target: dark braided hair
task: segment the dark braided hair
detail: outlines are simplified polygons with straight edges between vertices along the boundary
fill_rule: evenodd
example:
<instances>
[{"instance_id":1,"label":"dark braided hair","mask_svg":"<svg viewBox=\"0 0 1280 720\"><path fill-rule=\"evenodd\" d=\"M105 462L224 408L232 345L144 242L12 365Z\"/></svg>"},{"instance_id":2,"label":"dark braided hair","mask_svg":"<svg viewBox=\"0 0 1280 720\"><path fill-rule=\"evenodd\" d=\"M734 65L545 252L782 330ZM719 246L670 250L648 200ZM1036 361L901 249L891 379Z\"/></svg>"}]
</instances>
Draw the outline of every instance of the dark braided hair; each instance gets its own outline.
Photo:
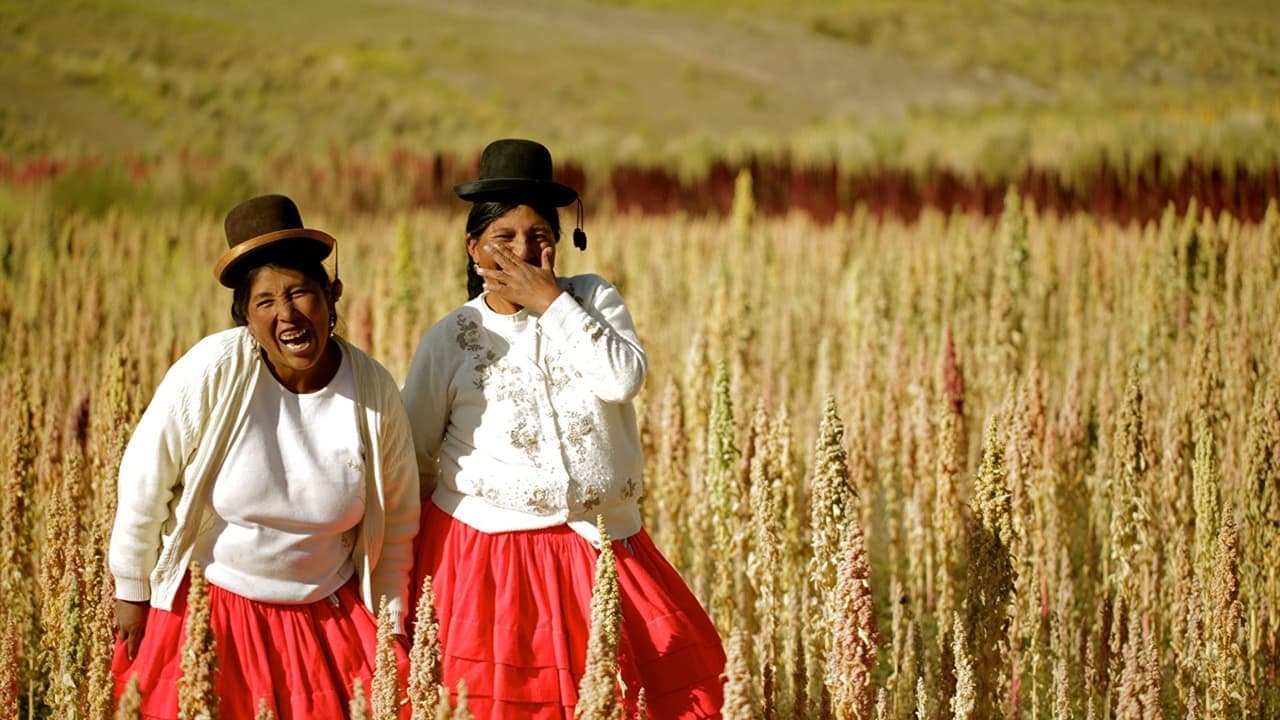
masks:
<instances>
[{"instance_id":1,"label":"dark braided hair","mask_svg":"<svg viewBox=\"0 0 1280 720\"><path fill-rule=\"evenodd\" d=\"M515 201L490 201L474 203L470 211L466 223L466 232L472 239L478 239L491 223L520 205L526 205L547 221L551 228L556 241L560 240L561 226L557 208L549 203L532 201L525 202ZM476 273L469 253L466 265L468 300L474 299L483 292L483 279Z\"/></svg>"}]
</instances>

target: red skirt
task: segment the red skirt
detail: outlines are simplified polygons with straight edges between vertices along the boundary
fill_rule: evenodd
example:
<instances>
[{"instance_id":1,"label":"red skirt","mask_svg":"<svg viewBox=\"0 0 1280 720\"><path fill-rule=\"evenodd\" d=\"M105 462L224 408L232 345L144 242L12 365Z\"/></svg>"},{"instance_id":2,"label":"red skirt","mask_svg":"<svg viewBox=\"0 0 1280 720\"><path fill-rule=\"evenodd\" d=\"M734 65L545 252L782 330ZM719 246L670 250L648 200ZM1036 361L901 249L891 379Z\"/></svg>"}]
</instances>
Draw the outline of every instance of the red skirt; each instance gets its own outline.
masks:
<instances>
[{"instance_id":1,"label":"red skirt","mask_svg":"<svg viewBox=\"0 0 1280 720\"><path fill-rule=\"evenodd\" d=\"M303 605L275 604L251 600L209 584L210 620L219 665L214 678L221 720L254 720L259 699L264 697L276 720L332 720L347 716L354 678L360 678L368 698L375 661L377 618L362 604L354 579L326 599ZM137 675L143 699L141 717L147 720L173 720L178 717L176 681L181 677L181 660L189 578L183 581L170 612L151 607L135 658L129 661L123 643L116 643L112 665L117 701L124 692L131 677ZM397 642L398 669L402 688L408 676L408 657Z\"/></svg>"},{"instance_id":2,"label":"red skirt","mask_svg":"<svg viewBox=\"0 0 1280 720\"><path fill-rule=\"evenodd\" d=\"M591 544L566 526L539 530L486 534L456 520L429 501L423 504L412 589L419 592L424 574L431 574L440 629L444 684L456 693L458 681L465 682L469 710L479 720L504 718L571 719L578 699L578 684L583 675L590 623L590 601L598 552ZM614 542L623 615L619 644L620 667L629 711L633 712L638 691L643 686L650 718L720 718L725 653L716 628L680 576L659 552L645 531L624 540Z\"/></svg>"}]
</instances>

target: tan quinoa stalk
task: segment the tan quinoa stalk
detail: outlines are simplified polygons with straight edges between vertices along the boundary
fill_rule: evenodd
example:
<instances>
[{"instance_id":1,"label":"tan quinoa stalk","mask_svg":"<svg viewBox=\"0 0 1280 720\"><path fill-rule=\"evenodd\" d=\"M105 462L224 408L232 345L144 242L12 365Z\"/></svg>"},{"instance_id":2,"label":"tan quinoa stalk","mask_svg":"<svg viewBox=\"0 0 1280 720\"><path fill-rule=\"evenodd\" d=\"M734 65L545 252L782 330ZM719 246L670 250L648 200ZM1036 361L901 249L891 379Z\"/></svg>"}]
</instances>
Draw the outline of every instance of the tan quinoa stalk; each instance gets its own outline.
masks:
<instances>
[{"instance_id":1,"label":"tan quinoa stalk","mask_svg":"<svg viewBox=\"0 0 1280 720\"><path fill-rule=\"evenodd\" d=\"M1118 720L1142 720L1141 694L1140 635L1137 613L1130 607L1128 611L1128 628L1122 654L1122 667L1118 687L1118 696L1115 713Z\"/></svg>"},{"instance_id":2,"label":"tan quinoa stalk","mask_svg":"<svg viewBox=\"0 0 1280 720\"><path fill-rule=\"evenodd\" d=\"M890 692L891 706L894 710L907 707L915 684L915 665L917 658L915 649L912 645L916 638L914 623L907 618L908 600L897 573L890 577L889 601L891 609L889 674L885 681L885 686Z\"/></svg>"},{"instance_id":3,"label":"tan quinoa stalk","mask_svg":"<svg viewBox=\"0 0 1280 720\"><path fill-rule=\"evenodd\" d=\"M1003 384L1003 378L1015 377L1022 365L1022 356L1026 348L1026 336L1022 311L1029 293L1029 249L1027 239L1027 221L1017 189L1011 185L1005 194L1004 205L995 242L1000 255L993 259L994 278L990 303L987 344L992 362L987 365L989 375L984 383L988 390L994 390Z\"/></svg>"},{"instance_id":4,"label":"tan quinoa stalk","mask_svg":"<svg viewBox=\"0 0 1280 720\"><path fill-rule=\"evenodd\" d=\"M914 713L912 717L916 720L933 720L936 715L933 709L932 694L928 691L925 677L923 675L917 678L915 690L915 704Z\"/></svg>"},{"instance_id":5,"label":"tan quinoa stalk","mask_svg":"<svg viewBox=\"0 0 1280 720\"><path fill-rule=\"evenodd\" d=\"M831 648L831 632L837 574L845 531L856 508L848 479L847 457L844 446L844 427L838 415L834 397L827 396L815 451L814 471L811 483L810 534L812 553L809 564L809 591L814 598L820 598L817 622L810 623L806 642L807 660L812 666L825 667ZM822 675L815 673L809 683L811 697L821 691Z\"/></svg>"},{"instance_id":6,"label":"tan quinoa stalk","mask_svg":"<svg viewBox=\"0 0 1280 720\"><path fill-rule=\"evenodd\" d=\"M943 351L941 392L937 428L937 445L936 492L933 513L933 525L937 546L937 571L935 616L937 620L938 642L944 649L950 646L951 616L960 610L960 589L958 579L961 568L964 541L963 500L960 475L966 470L967 436L965 412L965 388L963 372L948 328Z\"/></svg>"},{"instance_id":7,"label":"tan quinoa stalk","mask_svg":"<svg viewBox=\"0 0 1280 720\"><path fill-rule=\"evenodd\" d=\"M874 720L889 720L889 696L887 688L881 687L877 692L873 716Z\"/></svg>"},{"instance_id":8,"label":"tan quinoa stalk","mask_svg":"<svg viewBox=\"0 0 1280 720\"><path fill-rule=\"evenodd\" d=\"M8 454L0 479L0 596L18 627L18 648L37 648L39 644L36 624L27 619L35 617L34 579L32 575L32 549L35 545L33 534L36 470L39 451L35 426L35 411L28 387L29 376L24 372L12 379L11 414L5 438L8 442ZM30 690L38 654L33 651L18 653L20 670L16 670Z\"/></svg>"},{"instance_id":9,"label":"tan quinoa stalk","mask_svg":"<svg viewBox=\"0 0 1280 720\"><path fill-rule=\"evenodd\" d=\"M1154 632L1151 627L1152 623L1148 621L1143 623L1142 634L1142 649L1141 658L1143 677L1143 688L1141 699L1144 712L1142 720L1164 720L1163 706L1161 702L1163 673L1160 662L1160 651L1154 638Z\"/></svg>"},{"instance_id":10,"label":"tan quinoa stalk","mask_svg":"<svg viewBox=\"0 0 1280 720\"><path fill-rule=\"evenodd\" d=\"M847 442L850 483L859 499L857 520L862 528L867 547L875 550L873 562L894 567L904 563L904 518L906 498L911 492L916 479L903 473L903 447L907 433L906 389L909 367L903 327L898 325L889 344L888 368L882 373L876 370L877 353L871 349L858 354L854 371L854 392L848 392L850 412L847 424ZM867 390L878 386L883 388L878 394Z\"/></svg>"},{"instance_id":11,"label":"tan quinoa stalk","mask_svg":"<svg viewBox=\"0 0 1280 720\"><path fill-rule=\"evenodd\" d=\"M106 547L110 531L109 516L98 515L93 518L87 535L83 564L85 610L82 616L83 624L80 630L84 638L86 650L86 677L83 685L84 705L87 718L100 718L108 716L112 707L115 683L111 669L114 627L114 583L107 568Z\"/></svg>"},{"instance_id":12,"label":"tan quinoa stalk","mask_svg":"<svg viewBox=\"0 0 1280 720\"><path fill-rule=\"evenodd\" d=\"M1220 488L1221 476L1211 412L1202 408L1196 411L1195 422L1195 456L1193 464L1193 473L1195 508L1195 554L1197 573L1201 578L1210 578L1213 574L1215 548L1219 531L1218 520L1221 513Z\"/></svg>"},{"instance_id":13,"label":"tan quinoa stalk","mask_svg":"<svg viewBox=\"0 0 1280 720\"><path fill-rule=\"evenodd\" d=\"M1184 404L1184 394L1177 394L1172 398L1166 410L1160 453L1161 478L1158 483L1160 507L1166 509L1162 530L1165 535L1177 530L1194 527L1195 520L1194 494L1192 464L1194 449L1192 430Z\"/></svg>"},{"instance_id":14,"label":"tan quinoa stalk","mask_svg":"<svg viewBox=\"0 0 1280 720\"><path fill-rule=\"evenodd\" d=\"M865 535L887 551L887 560L890 565L898 564L897 554L902 551L897 537L900 533L902 508L900 474L896 466L901 428L901 409L897 401L887 401L880 423L879 463L876 459L875 425L869 421L872 413L868 406L872 398L871 392L859 392L851 400L851 409L845 439L848 481L854 496L862 500L856 504L854 520L859 523ZM868 353L859 360L856 375L859 386L868 387L875 383ZM874 512L874 501L879 501L880 513Z\"/></svg>"},{"instance_id":15,"label":"tan quinoa stalk","mask_svg":"<svg viewBox=\"0 0 1280 720\"><path fill-rule=\"evenodd\" d=\"M758 706L754 698L756 686L751 670L749 641L745 630L739 627L732 632L727 650L727 659L725 671L724 699L722 713L724 720L753 720L755 717L754 708Z\"/></svg>"},{"instance_id":16,"label":"tan quinoa stalk","mask_svg":"<svg viewBox=\"0 0 1280 720\"><path fill-rule=\"evenodd\" d=\"M954 617L952 638L954 646L953 653L955 660L956 688L950 702L950 707L955 720L970 720L987 716L978 715L979 701L976 675L980 672L970 651L966 626L957 613Z\"/></svg>"},{"instance_id":17,"label":"tan quinoa stalk","mask_svg":"<svg viewBox=\"0 0 1280 720\"><path fill-rule=\"evenodd\" d=\"M653 521L647 525L654 536L655 543L664 549L672 565L678 568L686 565L685 541L688 528L682 524L684 517L682 511L689 496L687 464L689 459L681 389L677 380L670 376L663 388L657 437L656 468L651 482L646 481L646 500L650 503Z\"/></svg>"},{"instance_id":18,"label":"tan quinoa stalk","mask_svg":"<svg viewBox=\"0 0 1280 720\"><path fill-rule=\"evenodd\" d=\"M759 635L760 621L757 593L758 581L751 576L756 569L756 521L754 505L757 492L755 485L758 478L765 484L765 491L771 491L770 483L763 471L768 462L766 448L769 423L765 398L757 396L751 418L739 438L738 472L735 479L738 502L731 523L738 555L733 560L737 585L736 604L739 611L739 624L751 635Z\"/></svg>"},{"instance_id":19,"label":"tan quinoa stalk","mask_svg":"<svg viewBox=\"0 0 1280 720\"><path fill-rule=\"evenodd\" d=\"M1202 331L1196 342L1191 369L1192 393L1193 403L1192 412L1203 412L1210 427L1218 431L1224 419L1224 386L1222 357L1219 333L1213 312L1210 308L1205 312Z\"/></svg>"},{"instance_id":20,"label":"tan quinoa stalk","mask_svg":"<svg viewBox=\"0 0 1280 720\"><path fill-rule=\"evenodd\" d=\"M184 626L186 639L183 646L180 664L182 675L178 682L178 715L180 720L216 720L218 716L218 696L215 691L213 678L218 665L210 623L211 613L208 596L208 584L199 563L192 562L190 569L190 576L187 600L187 613Z\"/></svg>"},{"instance_id":21,"label":"tan quinoa stalk","mask_svg":"<svg viewBox=\"0 0 1280 720\"><path fill-rule=\"evenodd\" d=\"M386 596L381 596L379 603L379 609L377 617L377 634L375 656L375 667L371 682L371 700L372 720L396 720L399 716L401 690L399 686L395 648L397 641L394 634L394 626Z\"/></svg>"},{"instance_id":22,"label":"tan quinoa stalk","mask_svg":"<svg viewBox=\"0 0 1280 720\"><path fill-rule=\"evenodd\" d=\"M1169 626L1169 644L1175 669L1174 678L1180 707L1186 708L1199 694L1202 687L1201 673L1204 653L1203 644L1203 607L1201 599L1201 584L1197 576L1186 531L1174 535L1173 572L1175 577Z\"/></svg>"},{"instance_id":23,"label":"tan quinoa stalk","mask_svg":"<svg viewBox=\"0 0 1280 720\"><path fill-rule=\"evenodd\" d=\"M1058 612L1053 615L1050 626L1050 641L1053 655L1052 668L1052 720L1069 720L1074 717L1071 700L1072 694L1072 679L1074 675L1070 662L1071 657L1066 638L1070 632L1063 627L1066 623L1062 613Z\"/></svg>"},{"instance_id":24,"label":"tan quinoa stalk","mask_svg":"<svg viewBox=\"0 0 1280 720\"><path fill-rule=\"evenodd\" d=\"M1232 510L1228 508L1223 512L1214 560L1214 568L1206 626L1207 639L1205 645L1207 652L1205 667L1209 674L1204 711L1206 720L1222 720L1239 716L1248 693L1241 639L1243 623L1241 603L1239 597L1239 539Z\"/></svg>"},{"instance_id":25,"label":"tan quinoa stalk","mask_svg":"<svg viewBox=\"0 0 1280 720\"><path fill-rule=\"evenodd\" d=\"M467 699L468 692L464 681L460 680L457 686L457 703L449 716L449 720L473 720L473 717L469 710ZM445 700L447 704L447 697Z\"/></svg>"},{"instance_id":26,"label":"tan quinoa stalk","mask_svg":"<svg viewBox=\"0 0 1280 720\"><path fill-rule=\"evenodd\" d=\"M348 706L349 720L370 720L368 708L369 704L364 687L363 680L358 677L353 678L352 693Z\"/></svg>"},{"instance_id":27,"label":"tan quinoa stalk","mask_svg":"<svg viewBox=\"0 0 1280 720\"><path fill-rule=\"evenodd\" d=\"M1045 571L1047 502L1041 487L1044 483L1040 475L1044 420L1038 360L1033 359L1015 397L1008 398L1016 404L1004 414L1009 418L1005 442L1006 475L1010 498L1010 516L1012 532L1010 552L1015 560L1015 586L1012 610L1010 654L1011 670L1011 706L1014 713L1030 708L1030 717L1035 718L1038 710L1039 664L1043 656L1048 605Z\"/></svg>"},{"instance_id":28,"label":"tan quinoa stalk","mask_svg":"<svg viewBox=\"0 0 1280 720\"><path fill-rule=\"evenodd\" d=\"M136 388L138 381L136 365L129 357L127 345L121 343L111 350L105 362L105 368L101 374L104 390L102 402L95 404L91 436L98 441L90 456L93 466L95 500L94 509L98 518L108 523L114 516L116 508L116 482L120 463L131 431L136 421L136 409L131 394L131 388Z\"/></svg>"},{"instance_id":29,"label":"tan quinoa stalk","mask_svg":"<svg viewBox=\"0 0 1280 720\"><path fill-rule=\"evenodd\" d=\"M141 716L141 705L142 699L138 684L138 678L136 674L129 678L124 692L120 698L114 714L114 720L139 720ZM16 709L15 713L9 717L17 718Z\"/></svg>"},{"instance_id":30,"label":"tan quinoa stalk","mask_svg":"<svg viewBox=\"0 0 1280 720\"><path fill-rule=\"evenodd\" d=\"M435 609L435 599L431 575L425 575L417 606L410 658L410 670L407 693L412 709L412 720L436 720L436 713L442 694L447 698L448 692L442 692L442 652L439 637L439 624Z\"/></svg>"},{"instance_id":31,"label":"tan quinoa stalk","mask_svg":"<svg viewBox=\"0 0 1280 720\"><path fill-rule=\"evenodd\" d=\"M805 523L807 516L803 484L797 469L797 462L794 452L792 424L786 406L779 409L771 424L765 447L771 474L776 476L773 485L774 500L778 508L779 525L782 553L780 559L784 573L781 577L800 577L804 572L805 558L808 548L805 542Z\"/></svg>"},{"instance_id":32,"label":"tan quinoa stalk","mask_svg":"<svg viewBox=\"0 0 1280 720\"><path fill-rule=\"evenodd\" d=\"M1268 656L1274 652L1280 591L1276 582L1277 572L1275 559L1280 551L1280 384L1274 374L1256 388L1249 419L1243 501L1246 525L1242 562L1242 596L1247 606L1247 626L1246 655L1249 665L1250 685L1258 691L1265 685L1275 685ZM1254 692L1255 712L1261 712L1267 699L1264 692Z\"/></svg>"},{"instance_id":33,"label":"tan quinoa stalk","mask_svg":"<svg viewBox=\"0 0 1280 720\"><path fill-rule=\"evenodd\" d=\"M1084 695L1083 699L1086 719L1092 720L1097 717L1097 699L1092 682L1098 676L1097 648L1100 644L1095 642L1092 637L1087 636L1084 661Z\"/></svg>"},{"instance_id":34,"label":"tan quinoa stalk","mask_svg":"<svg viewBox=\"0 0 1280 720\"><path fill-rule=\"evenodd\" d=\"M579 684L579 700L574 714L575 720L620 720L624 712L618 685L618 646L621 612L616 563L611 541L602 516L598 516L597 522L600 538L600 552L598 557L591 606L591 624L583 676Z\"/></svg>"},{"instance_id":35,"label":"tan quinoa stalk","mask_svg":"<svg viewBox=\"0 0 1280 720\"><path fill-rule=\"evenodd\" d=\"M1139 380L1139 370L1135 367L1130 370L1118 419L1114 429L1111 494L1110 546L1112 578L1119 595L1131 606L1144 607L1143 586L1154 570L1146 563L1154 554L1152 524L1146 492L1146 476L1149 463L1144 424L1143 393Z\"/></svg>"},{"instance_id":36,"label":"tan quinoa stalk","mask_svg":"<svg viewBox=\"0 0 1280 720\"><path fill-rule=\"evenodd\" d=\"M795 456L792 425L787 407L783 405L778 410L770 425L764 448L771 474L776 476L772 488L774 502L778 509L779 578L806 578L808 555L806 524L808 511L802 475ZM779 639L779 660L775 681L778 717L791 717L803 713L808 700L806 662L804 645L809 614L806 610L807 582L797 582L778 594L781 604L777 612L778 624L776 635Z\"/></svg>"},{"instance_id":37,"label":"tan quinoa stalk","mask_svg":"<svg viewBox=\"0 0 1280 720\"><path fill-rule=\"evenodd\" d=\"M791 671L789 679L791 688L790 707L784 707L785 717L808 717L811 709L810 700L808 667L810 663L808 655L808 639L811 635L810 625L815 614L812 610L813 603L807 600L809 594L806 589L801 589L801 583L795 583L789 594L792 599L790 606L793 611L789 616L791 618L792 632L789 644L791 651Z\"/></svg>"},{"instance_id":38,"label":"tan quinoa stalk","mask_svg":"<svg viewBox=\"0 0 1280 720\"><path fill-rule=\"evenodd\" d=\"M81 618L85 604L80 581L80 545L77 495L84 481L79 447L73 444L63 461L62 471L53 478L55 496L45 513L45 542L47 549L40 562L40 612L42 665L48 680L44 702L56 716L69 717L76 715L81 703L80 687L83 679L85 649L81 632Z\"/></svg>"},{"instance_id":39,"label":"tan quinoa stalk","mask_svg":"<svg viewBox=\"0 0 1280 720\"><path fill-rule=\"evenodd\" d=\"M968 532L968 573L965 603L967 644L974 667L971 683L974 696L974 711L978 717L995 717L1002 713L1008 699L1009 665L1008 649L1012 594L1014 589L1014 570L1010 547L1012 536L1008 490L1005 484L1004 455L998 416L988 422L981 466L974 486L973 513Z\"/></svg>"},{"instance_id":40,"label":"tan quinoa stalk","mask_svg":"<svg viewBox=\"0 0 1280 720\"><path fill-rule=\"evenodd\" d=\"M922 372L913 386L914 394L908 420L909 426L904 449L903 474L914 478L904 509L904 528L906 548L906 583L917 610L932 610L934 605L935 557L935 545L932 541L933 531L931 523L936 492L936 462L934 458L934 433L932 409L936 407L928 372ZM911 692L912 688L907 686L906 691Z\"/></svg>"},{"instance_id":41,"label":"tan quinoa stalk","mask_svg":"<svg viewBox=\"0 0 1280 720\"><path fill-rule=\"evenodd\" d=\"M705 435L700 433L701 429L706 428L711 402L711 390L714 385L714 376L715 370L710 360L705 328L700 327L690 339L686 355L685 374L681 387L685 390L684 397L685 405L683 413L691 442L690 457L698 457L702 454Z\"/></svg>"},{"instance_id":42,"label":"tan quinoa stalk","mask_svg":"<svg viewBox=\"0 0 1280 720\"><path fill-rule=\"evenodd\" d=\"M778 586L780 567L779 557L780 549L778 511L774 489L775 479L770 471L768 416L762 400L757 406L754 424L764 428L764 436L760 438L761 448L751 459L750 505L752 548L747 560L747 571L755 596L754 608L756 632L754 642L754 654L760 678L760 716L766 720L774 720L777 716L775 692L779 656L778 617L781 607Z\"/></svg>"},{"instance_id":43,"label":"tan quinoa stalk","mask_svg":"<svg viewBox=\"0 0 1280 720\"><path fill-rule=\"evenodd\" d=\"M5 603L0 603L0 712L4 717L19 718L19 704L20 682L19 667L21 643L21 631L10 607Z\"/></svg>"},{"instance_id":44,"label":"tan quinoa stalk","mask_svg":"<svg viewBox=\"0 0 1280 720\"><path fill-rule=\"evenodd\" d=\"M103 401L95 404L91 422L91 437L98 442L90 446L91 482L81 501L91 504L81 518L84 529L82 552L84 610L80 631L84 638L86 671L82 691L85 715L89 718L104 718L111 712L115 685L111 670L114 628L114 582L108 570L106 552L116 508L116 481L120 462L131 430L135 422L136 409L131 393L136 391L138 380L136 363L131 359L127 343L122 341L109 352L102 373Z\"/></svg>"},{"instance_id":45,"label":"tan quinoa stalk","mask_svg":"<svg viewBox=\"0 0 1280 720\"><path fill-rule=\"evenodd\" d=\"M1152 641L1148 623L1143 621L1137 610L1129 609L1116 713L1117 720L1162 720L1163 712L1160 703L1160 671L1157 652Z\"/></svg>"},{"instance_id":46,"label":"tan quinoa stalk","mask_svg":"<svg viewBox=\"0 0 1280 720\"><path fill-rule=\"evenodd\" d=\"M837 720L871 720L875 703L875 691L872 684L872 675L875 670L880 637L871 590L871 570L861 528L855 515L846 525L834 596L835 602L831 628L832 644L825 683L831 690L833 710Z\"/></svg>"},{"instance_id":47,"label":"tan quinoa stalk","mask_svg":"<svg viewBox=\"0 0 1280 720\"><path fill-rule=\"evenodd\" d=\"M717 367L714 392L709 420L706 448L706 468L704 476L709 484L712 509L712 526L713 584L711 590L710 614L717 627L723 632L729 632L741 622L742 611L737 604L740 571L738 560L741 556L741 533L737 517L743 500L737 480L737 466L739 451L735 444L735 428L728 370L723 363Z\"/></svg>"}]
</instances>

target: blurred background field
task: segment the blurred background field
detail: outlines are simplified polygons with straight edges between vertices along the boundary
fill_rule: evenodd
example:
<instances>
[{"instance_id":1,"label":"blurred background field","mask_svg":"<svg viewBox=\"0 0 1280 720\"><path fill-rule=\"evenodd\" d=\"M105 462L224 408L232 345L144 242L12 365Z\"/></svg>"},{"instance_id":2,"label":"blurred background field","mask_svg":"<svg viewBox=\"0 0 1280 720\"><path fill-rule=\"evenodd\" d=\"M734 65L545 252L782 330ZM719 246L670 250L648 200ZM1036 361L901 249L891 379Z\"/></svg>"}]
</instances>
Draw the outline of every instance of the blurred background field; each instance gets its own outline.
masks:
<instances>
[{"instance_id":1,"label":"blurred background field","mask_svg":"<svg viewBox=\"0 0 1280 720\"><path fill-rule=\"evenodd\" d=\"M245 185L314 188L316 199L380 209L442 201L480 148L493 137L512 135L541 138L579 172L597 208L727 210L735 168L751 161L771 168L755 178L771 212L806 203L816 193L847 209L860 194L895 212L898 204L968 205L993 213L1009 181L1045 186L1042 202L1091 209L1111 195L1174 194L1183 208L1191 195L1257 219L1279 186L1280 122L1280 15L1267 0L1140 2L775 2L579 2L572 0L313 2L303 7L235 1L0 3L0 132L7 185L37 182L88 162L96 171L67 181L65 201L230 204ZM361 174L397 187L350 198L331 176ZM870 178L854 191L831 176ZM1143 217L1159 216L1160 203L1144 203Z\"/></svg>"},{"instance_id":2,"label":"blurred background field","mask_svg":"<svg viewBox=\"0 0 1280 720\"><path fill-rule=\"evenodd\" d=\"M562 179L584 188L589 252L561 251L560 273L598 272L620 287L649 355L651 373L637 404L645 434L646 526L711 611L730 651L728 718L1280 718L1280 288L1280 16L1270 2L950 2L570 0L311 2L305 10L245 1L0 3L0 717L109 717L110 581L102 571L120 449L165 369L199 337L229 325L229 296L211 277L227 208L258 192L285 192L298 199L306 223L335 234L345 286L339 329L402 378L420 333L464 298L463 211L449 187L471 175L479 148L500 135L532 136L551 146Z\"/></svg>"}]
</instances>

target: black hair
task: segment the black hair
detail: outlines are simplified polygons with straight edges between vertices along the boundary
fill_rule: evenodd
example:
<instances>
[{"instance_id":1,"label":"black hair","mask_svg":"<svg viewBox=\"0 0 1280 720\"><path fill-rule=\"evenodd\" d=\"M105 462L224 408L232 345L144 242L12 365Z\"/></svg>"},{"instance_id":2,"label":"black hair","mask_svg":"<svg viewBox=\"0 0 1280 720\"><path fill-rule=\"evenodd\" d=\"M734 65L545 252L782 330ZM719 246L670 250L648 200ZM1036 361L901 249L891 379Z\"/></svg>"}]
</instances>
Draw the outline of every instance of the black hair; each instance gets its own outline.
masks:
<instances>
[{"instance_id":1,"label":"black hair","mask_svg":"<svg viewBox=\"0 0 1280 720\"><path fill-rule=\"evenodd\" d=\"M466 224L466 234L477 240L491 223L520 205L526 205L549 223L556 243L560 240L561 229L558 209L554 205L545 202L509 200L511 201L491 201L474 203L469 213ZM476 298L483 290L483 279L476 273L469 252L467 258L467 282L468 300Z\"/></svg>"},{"instance_id":2,"label":"black hair","mask_svg":"<svg viewBox=\"0 0 1280 720\"><path fill-rule=\"evenodd\" d=\"M244 272L238 279L233 290L233 298L231 308L231 317L237 326L246 326L249 297L253 282L259 272L265 268L294 270L300 272L309 279L317 283L327 300L330 282L327 271L319 260L307 258L294 258L273 256ZM331 324L336 321L337 313L330 302L332 315Z\"/></svg>"}]
</instances>

